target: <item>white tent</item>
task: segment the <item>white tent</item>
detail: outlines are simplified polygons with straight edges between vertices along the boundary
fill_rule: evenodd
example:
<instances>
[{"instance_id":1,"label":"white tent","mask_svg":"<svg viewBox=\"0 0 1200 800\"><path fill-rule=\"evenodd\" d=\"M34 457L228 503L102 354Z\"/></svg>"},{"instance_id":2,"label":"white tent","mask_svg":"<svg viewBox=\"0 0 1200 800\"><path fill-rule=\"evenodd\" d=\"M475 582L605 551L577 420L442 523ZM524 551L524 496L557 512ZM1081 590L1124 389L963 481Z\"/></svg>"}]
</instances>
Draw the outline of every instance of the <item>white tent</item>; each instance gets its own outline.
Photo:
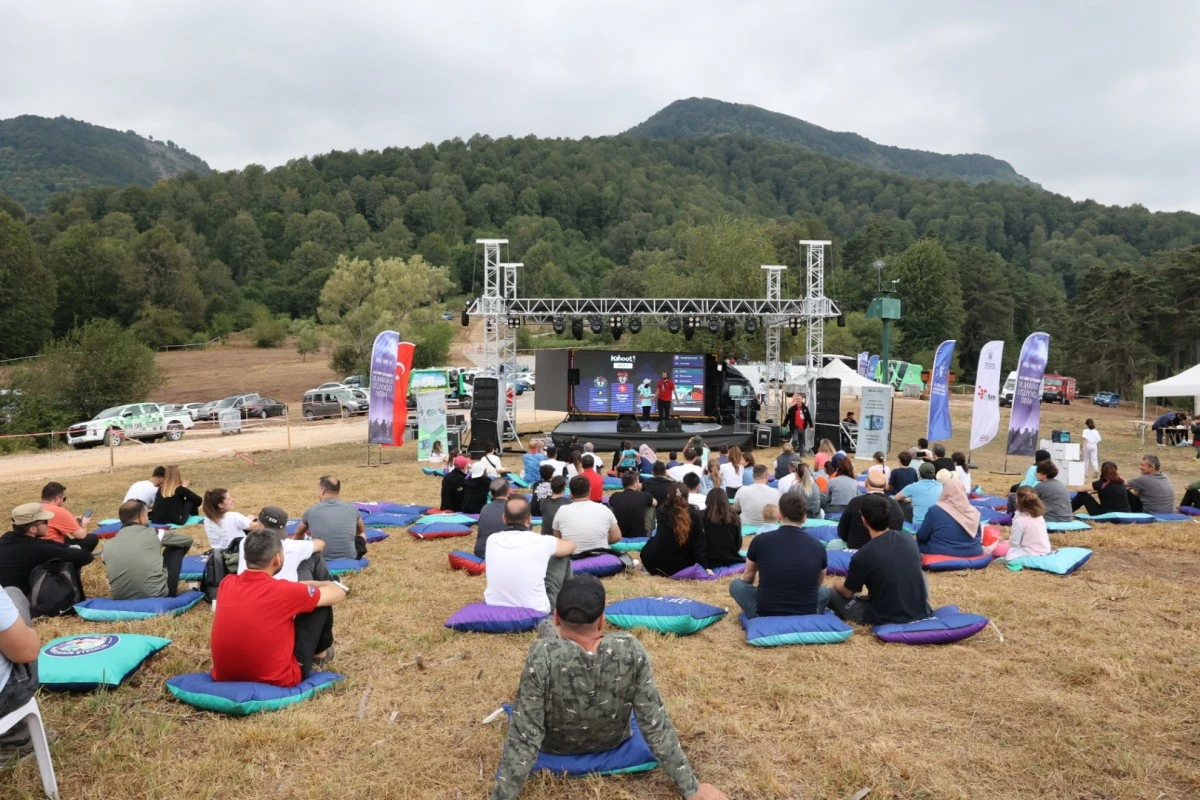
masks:
<instances>
[{"instance_id":1,"label":"white tent","mask_svg":"<svg viewBox=\"0 0 1200 800\"><path fill-rule=\"evenodd\" d=\"M1180 397L1189 396L1194 397L1194 412L1200 415L1200 363L1173 377L1147 384L1143 388L1143 423L1146 421L1146 398ZM1143 436L1146 429L1143 424Z\"/></svg>"},{"instance_id":2,"label":"white tent","mask_svg":"<svg viewBox=\"0 0 1200 800\"><path fill-rule=\"evenodd\" d=\"M891 388L885 384L877 382L859 374L843 362L839 360L833 360L824 367L819 376L825 378L835 378L841 380L842 393L857 396L861 395L861 389L865 387Z\"/></svg>"}]
</instances>

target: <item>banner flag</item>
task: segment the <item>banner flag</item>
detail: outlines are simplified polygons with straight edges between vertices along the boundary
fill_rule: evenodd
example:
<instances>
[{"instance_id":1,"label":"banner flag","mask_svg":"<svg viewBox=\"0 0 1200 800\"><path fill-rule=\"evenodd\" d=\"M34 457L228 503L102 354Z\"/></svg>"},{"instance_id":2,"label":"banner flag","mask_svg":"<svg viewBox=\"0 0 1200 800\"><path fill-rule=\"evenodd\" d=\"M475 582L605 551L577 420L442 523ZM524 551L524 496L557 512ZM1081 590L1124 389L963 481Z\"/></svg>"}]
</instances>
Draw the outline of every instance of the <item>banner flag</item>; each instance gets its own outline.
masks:
<instances>
[{"instance_id":1,"label":"banner flag","mask_svg":"<svg viewBox=\"0 0 1200 800\"><path fill-rule=\"evenodd\" d=\"M861 390L858 436L856 444L856 452L866 454L881 452L887 454L890 440L890 421L892 406L892 389L884 386L864 386Z\"/></svg>"},{"instance_id":2,"label":"banner flag","mask_svg":"<svg viewBox=\"0 0 1200 800\"><path fill-rule=\"evenodd\" d=\"M368 444L393 445L394 413L394 400L396 392L397 352L399 335L396 331L385 330L378 334L373 344L370 368ZM404 424L403 420L399 425L402 438Z\"/></svg>"},{"instance_id":3,"label":"banner flag","mask_svg":"<svg viewBox=\"0 0 1200 800\"><path fill-rule=\"evenodd\" d=\"M973 450L984 446L994 439L998 432L1000 422L999 397L1001 366L1004 345L1003 341L997 340L986 343L981 351L977 371L969 449Z\"/></svg>"},{"instance_id":4,"label":"banner flag","mask_svg":"<svg viewBox=\"0 0 1200 800\"><path fill-rule=\"evenodd\" d=\"M1037 450L1042 390L1042 383L1048 358L1049 334L1042 332L1034 332L1027 337L1020 352L1008 434L1006 454L1032 456Z\"/></svg>"},{"instance_id":5,"label":"banner flag","mask_svg":"<svg viewBox=\"0 0 1200 800\"><path fill-rule=\"evenodd\" d=\"M931 442L950 439L952 435L952 423L949 405L949 374L956 342L951 339L940 344L935 354L930 383L930 395L926 438Z\"/></svg>"},{"instance_id":6,"label":"banner flag","mask_svg":"<svg viewBox=\"0 0 1200 800\"><path fill-rule=\"evenodd\" d=\"M415 349L415 344L410 342L398 342L396 359L393 408L393 419L402 421L393 428L392 444L398 447L402 445L408 418L407 397L409 380Z\"/></svg>"},{"instance_id":7,"label":"banner flag","mask_svg":"<svg viewBox=\"0 0 1200 800\"><path fill-rule=\"evenodd\" d=\"M880 383L887 383L888 381L879 374L880 358L877 354L869 357L867 371L867 375L873 380Z\"/></svg>"},{"instance_id":8,"label":"banner flag","mask_svg":"<svg viewBox=\"0 0 1200 800\"><path fill-rule=\"evenodd\" d=\"M868 375L869 358L869 352L865 351L858 354L857 361L857 371L859 375L865 377Z\"/></svg>"},{"instance_id":9,"label":"banner flag","mask_svg":"<svg viewBox=\"0 0 1200 800\"><path fill-rule=\"evenodd\" d=\"M417 405L418 423L417 457L418 461L429 459L435 442L440 442L443 455L448 454L448 441L446 425L446 400L445 387L441 388L427 388L415 393ZM414 383L416 377L414 372Z\"/></svg>"}]
</instances>

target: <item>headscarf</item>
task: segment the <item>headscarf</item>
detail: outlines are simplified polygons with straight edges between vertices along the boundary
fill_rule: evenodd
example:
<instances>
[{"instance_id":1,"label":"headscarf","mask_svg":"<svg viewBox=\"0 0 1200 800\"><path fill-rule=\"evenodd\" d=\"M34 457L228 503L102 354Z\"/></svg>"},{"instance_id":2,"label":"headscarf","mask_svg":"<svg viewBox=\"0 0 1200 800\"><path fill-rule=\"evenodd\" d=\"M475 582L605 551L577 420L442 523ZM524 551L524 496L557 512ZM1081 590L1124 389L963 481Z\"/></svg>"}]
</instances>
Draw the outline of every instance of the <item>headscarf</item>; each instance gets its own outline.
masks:
<instances>
[{"instance_id":1,"label":"headscarf","mask_svg":"<svg viewBox=\"0 0 1200 800\"><path fill-rule=\"evenodd\" d=\"M640 445L638 450L639 458L646 460L652 464L658 460L655 452L648 444L644 443Z\"/></svg>"},{"instance_id":2,"label":"headscarf","mask_svg":"<svg viewBox=\"0 0 1200 800\"><path fill-rule=\"evenodd\" d=\"M981 513L978 509L971 505L961 482L955 479L943 483L941 496L936 505L950 515L973 538L979 536Z\"/></svg>"}]
</instances>

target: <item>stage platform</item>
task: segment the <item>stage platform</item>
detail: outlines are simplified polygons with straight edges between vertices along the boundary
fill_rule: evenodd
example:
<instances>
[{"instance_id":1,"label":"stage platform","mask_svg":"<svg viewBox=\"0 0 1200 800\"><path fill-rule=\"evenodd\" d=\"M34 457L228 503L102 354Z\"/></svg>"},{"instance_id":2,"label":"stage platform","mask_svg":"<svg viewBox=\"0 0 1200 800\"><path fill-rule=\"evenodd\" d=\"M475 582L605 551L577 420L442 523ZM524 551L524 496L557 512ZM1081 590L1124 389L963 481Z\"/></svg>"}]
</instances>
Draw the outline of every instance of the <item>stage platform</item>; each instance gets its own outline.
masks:
<instances>
[{"instance_id":1,"label":"stage platform","mask_svg":"<svg viewBox=\"0 0 1200 800\"><path fill-rule=\"evenodd\" d=\"M735 432L734 426L723 426L713 422L682 423L682 432L657 432L658 421L638 422L642 427L641 433L618 433L616 419L595 421L578 421L561 423L551 433L553 441L560 448L565 446L573 436L578 436L581 443L591 442L597 452L614 452L619 448L622 441L629 440L635 449L644 442L665 458L666 451L681 451L690 438L697 435L701 436L710 448L715 449L722 445L745 447L753 444L753 432Z\"/></svg>"}]
</instances>

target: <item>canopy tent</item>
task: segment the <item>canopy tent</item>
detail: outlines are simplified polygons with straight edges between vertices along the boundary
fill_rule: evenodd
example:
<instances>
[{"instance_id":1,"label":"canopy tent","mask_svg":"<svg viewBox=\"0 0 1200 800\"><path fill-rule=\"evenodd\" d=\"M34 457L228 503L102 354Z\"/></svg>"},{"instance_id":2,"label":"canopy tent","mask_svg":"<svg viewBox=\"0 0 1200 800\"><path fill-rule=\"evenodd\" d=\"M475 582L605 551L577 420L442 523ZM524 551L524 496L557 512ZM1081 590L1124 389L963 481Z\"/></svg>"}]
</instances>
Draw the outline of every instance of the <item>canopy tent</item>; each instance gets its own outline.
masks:
<instances>
[{"instance_id":1,"label":"canopy tent","mask_svg":"<svg viewBox=\"0 0 1200 800\"><path fill-rule=\"evenodd\" d=\"M1200 414L1200 363L1179 374L1169 378L1144 385L1143 390L1142 436L1144 441L1145 430L1147 398L1180 397L1190 396L1194 398L1194 413Z\"/></svg>"}]
</instances>

